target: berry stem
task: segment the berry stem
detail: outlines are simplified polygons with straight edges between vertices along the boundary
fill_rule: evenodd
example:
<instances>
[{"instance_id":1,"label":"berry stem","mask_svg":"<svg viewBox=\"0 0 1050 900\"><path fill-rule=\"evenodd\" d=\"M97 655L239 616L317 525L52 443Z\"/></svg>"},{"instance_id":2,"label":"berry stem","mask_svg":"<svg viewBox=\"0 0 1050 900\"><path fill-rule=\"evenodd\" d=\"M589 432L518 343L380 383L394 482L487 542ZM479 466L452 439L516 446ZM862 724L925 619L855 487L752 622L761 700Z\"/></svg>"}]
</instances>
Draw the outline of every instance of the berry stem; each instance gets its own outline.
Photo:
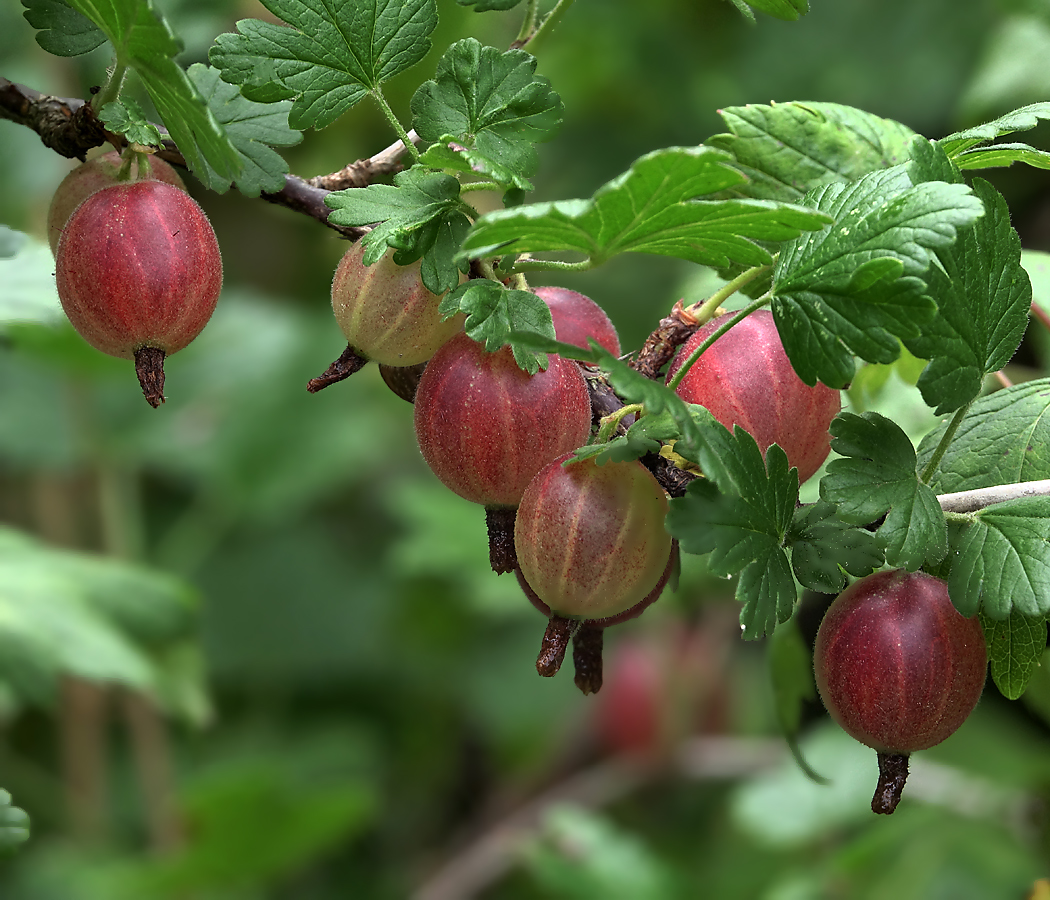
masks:
<instances>
[{"instance_id":1,"label":"berry stem","mask_svg":"<svg viewBox=\"0 0 1050 900\"><path fill-rule=\"evenodd\" d=\"M558 673L561 666L570 641L580 622L557 615L551 615L541 644L541 648L536 663L536 667L539 674L544 677L551 677Z\"/></svg>"},{"instance_id":2,"label":"berry stem","mask_svg":"<svg viewBox=\"0 0 1050 900\"><path fill-rule=\"evenodd\" d=\"M490 566L497 575L514 571L517 566L517 560L514 542L514 528L517 509L502 507L486 507L486 522L488 534Z\"/></svg>"},{"instance_id":3,"label":"berry stem","mask_svg":"<svg viewBox=\"0 0 1050 900\"><path fill-rule=\"evenodd\" d=\"M720 305L728 298L759 276L770 269L772 265L761 265L750 268L726 284L705 300L688 307L684 310L695 318L700 326L705 323L713 316Z\"/></svg>"},{"instance_id":4,"label":"berry stem","mask_svg":"<svg viewBox=\"0 0 1050 900\"><path fill-rule=\"evenodd\" d=\"M574 683L584 695L596 693L601 689L603 677L603 651L604 629L585 621L573 637L573 659L575 671Z\"/></svg>"},{"instance_id":5,"label":"berry stem","mask_svg":"<svg viewBox=\"0 0 1050 900\"><path fill-rule=\"evenodd\" d=\"M602 418L599 430L595 440L595 444L601 444L609 441L624 418L629 415L642 413L644 408L642 404L630 404L620 408Z\"/></svg>"},{"instance_id":6,"label":"berry stem","mask_svg":"<svg viewBox=\"0 0 1050 900\"><path fill-rule=\"evenodd\" d=\"M307 385L307 392L315 393L350 376L358 371L367 363L367 359L357 354L353 347L348 344L342 354L334 361L329 366L320 376L310 379Z\"/></svg>"},{"instance_id":7,"label":"berry stem","mask_svg":"<svg viewBox=\"0 0 1050 900\"><path fill-rule=\"evenodd\" d=\"M165 352L159 348L151 347L142 347L134 351L135 369L144 397L154 409L166 400L163 393L165 379L163 365L165 357Z\"/></svg>"},{"instance_id":8,"label":"berry stem","mask_svg":"<svg viewBox=\"0 0 1050 900\"><path fill-rule=\"evenodd\" d=\"M871 804L872 811L877 814L892 814L900 801L902 792L908 776L908 754L901 754L878 752L879 776L878 783Z\"/></svg>"}]
</instances>

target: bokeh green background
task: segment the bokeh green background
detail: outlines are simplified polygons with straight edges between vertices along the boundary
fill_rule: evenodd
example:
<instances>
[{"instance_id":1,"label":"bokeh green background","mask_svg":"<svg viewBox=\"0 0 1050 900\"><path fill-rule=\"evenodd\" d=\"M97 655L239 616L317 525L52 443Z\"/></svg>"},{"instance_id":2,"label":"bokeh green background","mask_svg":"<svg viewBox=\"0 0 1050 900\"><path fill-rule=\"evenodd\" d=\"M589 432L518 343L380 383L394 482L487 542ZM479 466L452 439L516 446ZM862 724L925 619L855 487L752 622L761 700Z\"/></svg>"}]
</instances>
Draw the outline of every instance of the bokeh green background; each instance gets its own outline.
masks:
<instances>
[{"instance_id":1,"label":"bokeh green background","mask_svg":"<svg viewBox=\"0 0 1050 900\"><path fill-rule=\"evenodd\" d=\"M0 783L33 818L33 839L0 864L3 900L336 900L340 898L763 898L1021 898L1048 869L1050 744L1042 679L1027 702L1007 704L990 684L978 712L955 738L919 759L906 801L891 820L867 812L875 760L808 705L802 749L832 787L807 782L780 744L764 646L738 640L730 585L705 577L701 560L687 560L678 592L607 636L609 672L658 672L666 757L644 765L615 753L598 714L607 694L580 696L567 673L546 681L532 667L544 624L510 580L487 572L483 513L448 493L424 467L413 442L410 407L387 390L374 366L314 397L303 389L344 347L328 306L331 274L346 244L318 223L255 199L206 193L190 180L191 191L211 216L224 254L225 286L217 314L199 340L168 362L168 403L155 412L143 402L128 365L90 351L57 314L46 246L0 264L0 521L57 548L87 550L152 566L138 584L55 581L56 560L0 531L0 757ZM582 197L656 147L696 143L721 130L718 107L775 100L834 100L898 119L931 138L1050 95L1050 3L1042 0L818 0L799 22L747 21L721 0L577 0L539 62L566 104L565 126L542 150L535 200ZM560 281L594 297L610 312L626 348L636 348L678 297L696 298L710 278L692 265L638 256ZM30 131L0 120L0 222L42 240L49 197L72 164L44 148ZM106 52L59 60L38 48L16 2L0 4L0 75L61 96L82 96L103 78ZM294 173L324 174L385 147L394 137L369 103L285 153ZM443 0L432 55L388 86L393 109L407 121L409 97L449 42L468 35L505 47L518 31L517 13L484 13ZM212 37L263 8L247 0L156 0L187 44L183 62L203 61ZM1044 172L996 172L1027 249L1050 250L1050 180ZM158 811L137 780L136 760L159 761L169 752L183 833L174 852L152 851L148 816ZM28 637L58 643L53 659L81 658L79 673L108 707L86 715L35 661L17 657ZM149 669L169 715L160 748L135 737L125 689L140 685L121 647ZM919 434L933 422L895 374L871 401ZM92 772L104 801L70 819L71 769ZM1026 378L1045 370L1046 342L1031 341L1013 374ZM78 736L86 721L103 729L105 756L94 768ZM114 613L103 600L140 592L142 609Z\"/></svg>"}]
</instances>

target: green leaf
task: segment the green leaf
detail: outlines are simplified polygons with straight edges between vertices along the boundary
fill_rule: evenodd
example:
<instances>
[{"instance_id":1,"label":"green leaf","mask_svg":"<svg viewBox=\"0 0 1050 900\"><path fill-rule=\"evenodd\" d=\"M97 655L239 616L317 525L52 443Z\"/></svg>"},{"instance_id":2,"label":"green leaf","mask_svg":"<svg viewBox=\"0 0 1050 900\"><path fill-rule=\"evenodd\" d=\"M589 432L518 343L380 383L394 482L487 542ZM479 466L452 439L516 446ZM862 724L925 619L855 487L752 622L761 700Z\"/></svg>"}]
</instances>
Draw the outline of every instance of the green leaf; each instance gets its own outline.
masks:
<instances>
[{"instance_id":1,"label":"green leaf","mask_svg":"<svg viewBox=\"0 0 1050 900\"><path fill-rule=\"evenodd\" d=\"M796 617L792 617L777 627L770 638L768 655L775 710L782 730L786 736L796 736L801 725L801 713L803 702L815 700L817 695L814 679L812 657L809 646L800 632Z\"/></svg>"},{"instance_id":2,"label":"green leaf","mask_svg":"<svg viewBox=\"0 0 1050 900\"><path fill-rule=\"evenodd\" d=\"M1050 478L1050 379L1037 379L997 391L973 402L930 481L931 487L941 494ZM918 464L924 469L948 424L943 423L921 441L918 451Z\"/></svg>"},{"instance_id":3,"label":"green leaf","mask_svg":"<svg viewBox=\"0 0 1050 900\"><path fill-rule=\"evenodd\" d=\"M731 191L750 198L793 202L799 200L812 189L829 183L854 181L871 172L907 162L914 132L900 123L840 104L791 102L779 104L728 107L719 111L730 132L713 136L704 143L731 153L737 167L748 176L747 182L734 186Z\"/></svg>"},{"instance_id":4,"label":"green leaf","mask_svg":"<svg viewBox=\"0 0 1050 900\"><path fill-rule=\"evenodd\" d=\"M959 229L970 225L983 214L983 204L965 185L928 182L912 186L904 167L876 171L851 184L829 184L807 195L807 202L835 218L835 225L819 233L806 235L783 247L775 269L772 311L789 357L801 379L812 386L818 379L833 387L844 387L855 371L854 354L870 362L889 363L899 356L899 338L917 337L920 323L933 318L937 307L924 293L925 284L917 277L927 270L937 251L954 243Z\"/></svg>"},{"instance_id":5,"label":"green leaf","mask_svg":"<svg viewBox=\"0 0 1050 900\"><path fill-rule=\"evenodd\" d=\"M637 460L649 453L658 453L662 443L674 441L681 436L681 431L673 416L666 410L659 414L642 416L632 423L625 434L605 443L589 445L576 451L576 457L582 459L596 457L599 465L611 460L616 462Z\"/></svg>"},{"instance_id":6,"label":"green leaf","mask_svg":"<svg viewBox=\"0 0 1050 900\"><path fill-rule=\"evenodd\" d=\"M727 166L728 154L709 148L666 148L643 156L626 172L601 187L591 199L532 204L491 212L477 221L465 240L462 253L467 257L479 257L497 253L565 251L583 254L594 266L622 252L641 252L677 257L706 265L723 266L733 262L749 265L769 264L770 253L754 241L784 241L804 231L823 227L831 217L799 207L755 200L704 201L692 199L738 184L743 178Z\"/></svg>"},{"instance_id":7,"label":"green leaf","mask_svg":"<svg viewBox=\"0 0 1050 900\"><path fill-rule=\"evenodd\" d=\"M459 284L460 271L453 258L470 223L461 209L460 182L450 175L430 172L420 165L394 175L395 185L374 185L329 193L324 203L335 210L328 219L335 224L357 226L376 224L363 239L365 246L364 263L370 266L385 253L388 246L398 251L394 258L401 266L422 257L421 275L426 288L439 296Z\"/></svg>"},{"instance_id":8,"label":"green leaf","mask_svg":"<svg viewBox=\"0 0 1050 900\"><path fill-rule=\"evenodd\" d=\"M447 294L441 301L440 310L445 319L459 312L466 313L465 332L474 340L485 344L486 350L493 352L510 343L518 366L533 375L541 368L546 369L549 363L546 353L536 351L511 339L516 331L534 332L553 341L555 333L550 309L544 301L531 291L509 290L500 283L487 279L472 279Z\"/></svg>"},{"instance_id":9,"label":"green leaf","mask_svg":"<svg viewBox=\"0 0 1050 900\"><path fill-rule=\"evenodd\" d=\"M532 144L550 139L561 122L563 111L561 100L545 77L535 75L537 59L522 50L500 51L469 37L452 45L439 61L435 78L421 85L413 97L411 105L415 129L424 140L441 142L441 148L425 160L429 166L450 155L463 157L454 167L491 177L502 184L531 190L527 178L535 174L539 159Z\"/></svg>"},{"instance_id":10,"label":"green leaf","mask_svg":"<svg viewBox=\"0 0 1050 900\"><path fill-rule=\"evenodd\" d=\"M476 12L496 10L508 10L513 8L523 1L521 0L456 0L462 6L474 6Z\"/></svg>"},{"instance_id":11,"label":"green leaf","mask_svg":"<svg viewBox=\"0 0 1050 900\"><path fill-rule=\"evenodd\" d=\"M822 500L815 504L799 507L796 511L786 540L791 550L792 568L796 579L805 587L824 593L839 593L846 585L846 574L861 577L874 571L884 563L884 553L875 536L866 530L854 527L836 518L836 506Z\"/></svg>"},{"instance_id":12,"label":"green leaf","mask_svg":"<svg viewBox=\"0 0 1050 900\"><path fill-rule=\"evenodd\" d=\"M975 179L974 190L987 212L972 228L963 230L953 248L939 252L941 267L931 267L926 277L929 293L939 306L937 316L924 326L920 335L903 338L906 348L917 357L930 361L917 382L925 402L940 416L964 405L981 393L984 375L1005 367L1015 352L1027 327L1032 294L1030 279L1020 263L1020 240L1010 221L1010 212L1004 199L986 180Z\"/></svg>"},{"instance_id":13,"label":"green leaf","mask_svg":"<svg viewBox=\"0 0 1050 900\"><path fill-rule=\"evenodd\" d=\"M65 317L62 310L55 285L54 273L54 258L47 244L31 239L17 232L8 232L8 248L18 247L17 253L7 258L0 258L0 334L4 334L12 324L27 322L50 326L63 321Z\"/></svg>"},{"instance_id":14,"label":"green leaf","mask_svg":"<svg viewBox=\"0 0 1050 900\"><path fill-rule=\"evenodd\" d=\"M55 55L68 57L80 55L91 51L106 41L106 35L88 18L70 7L66 0L21 0L25 11L23 15L30 25L39 30L35 40L46 51Z\"/></svg>"},{"instance_id":15,"label":"green leaf","mask_svg":"<svg viewBox=\"0 0 1050 900\"><path fill-rule=\"evenodd\" d=\"M1050 618L1050 497L1026 497L989 506L975 513L973 523L963 528L952 540L954 556L948 580L949 593L954 604L965 615L970 616L981 610L993 620L1004 620L1014 612L1034 618Z\"/></svg>"},{"instance_id":16,"label":"green leaf","mask_svg":"<svg viewBox=\"0 0 1050 900\"><path fill-rule=\"evenodd\" d=\"M221 70L224 81L243 86L244 95L255 100L295 99L288 119L292 129L324 128L370 93L377 93L382 83L419 62L431 48L430 35L437 23L436 0L329 0L323 4L304 0L265 0L264 6L288 26L248 18L237 23L238 34L220 34L209 54L210 62Z\"/></svg>"},{"instance_id":17,"label":"green leaf","mask_svg":"<svg viewBox=\"0 0 1050 900\"><path fill-rule=\"evenodd\" d=\"M956 157L978 144L989 142L1001 136L1017 132L1030 130L1036 127L1040 120L1050 119L1050 102L1040 102L1016 109L991 122L949 135L938 142L950 158Z\"/></svg>"},{"instance_id":18,"label":"green leaf","mask_svg":"<svg viewBox=\"0 0 1050 900\"><path fill-rule=\"evenodd\" d=\"M10 792L0 789L0 852L8 852L28 840L30 833L30 823L28 815L22 810L12 805Z\"/></svg>"},{"instance_id":19,"label":"green leaf","mask_svg":"<svg viewBox=\"0 0 1050 900\"><path fill-rule=\"evenodd\" d=\"M960 169L967 170L987 168L1007 167L1016 162L1021 162L1038 169L1050 169L1050 152L1037 149L1022 143L1009 143L966 151L954 157L954 162Z\"/></svg>"},{"instance_id":20,"label":"green leaf","mask_svg":"<svg viewBox=\"0 0 1050 900\"><path fill-rule=\"evenodd\" d=\"M788 467L786 455L778 445L770 446L765 459L751 435L737 426L732 434L702 408L695 408L700 436L698 458L706 477L690 484L684 497L672 499L665 527L679 540L683 551L696 554L710 554L708 566L714 575L729 576L740 573L735 597L744 604L740 618L744 639L755 639L769 633L791 615L798 594L783 544L794 513L798 495L797 471Z\"/></svg>"},{"instance_id":21,"label":"green leaf","mask_svg":"<svg viewBox=\"0 0 1050 900\"><path fill-rule=\"evenodd\" d=\"M222 81L218 69L197 63L189 67L188 74L216 119L225 129L240 158L242 169L236 180L238 190L246 196L257 197L262 191L277 192L283 188L288 167L283 158L271 148L293 146L302 140L302 133L288 127L288 116L292 103L287 100L264 104L252 101L243 96L237 88ZM208 187L221 193L228 189L232 182L209 168L197 174Z\"/></svg>"},{"instance_id":22,"label":"green leaf","mask_svg":"<svg viewBox=\"0 0 1050 900\"><path fill-rule=\"evenodd\" d=\"M69 4L99 26L113 46L118 63L132 68L137 72L165 126L194 174L210 167L223 176L233 179L239 174L240 164L234 148L181 67L172 58L182 51L182 46L167 24L154 10L149 0L108 0L104 3L93 0L68 0Z\"/></svg>"},{"instance_id":23,"label":"green leaf","mask_svg":"<svg viewBox=\"0 0 1050 900\"><path fill-rule=\"evenodd\" d=\"M866 525L886 517L876 533L889 564L915 571L926 562L937 563L947 552L946 522L935 493L918 479L915 451L910 440L899 426L877 413L866 412L861 415L842 413L831 423L832 449L844 458L832 460L820 484L820 498L835 505L838 517L848 524Z\"/></svg>"},{"instance_id":24,"label":"green leaf","mask_svg":"<svg viewBox=\"0 0 1050 900\"><path fill-rule=\"evenodd\" d=\"M106 104L100 111L98 117L108 130L125 136L129 142L149 146L160 146L163 141L163 136L158 128L149 120L139 104L130 98L116 100Z\"/></svg>"},{"instance_id":25,"label":"green leaf","mask_svg":"<svg viewBox=\"0 0 1050 900\"><path fill-rule=\"evenodd\" d=\"M788 21L795 21L809 11L808 0L746 0L747 5L751 7L776 18Z\"/></svg>"},{"instance_id":26,"label":"green leaf","mask_svg":"<svg viewBox=\"0 0 1050 900\"><path fill-rule=\"evenodd\" d=\"M1016 700L1023 694L1046 648L1047 636L1047 624L1044 618L1032 619L1014 611L1005 619L997 621L984 614L980 617L987 647L992 678L1002 694L1011 700Z\"/></svg>"}]
</instances>

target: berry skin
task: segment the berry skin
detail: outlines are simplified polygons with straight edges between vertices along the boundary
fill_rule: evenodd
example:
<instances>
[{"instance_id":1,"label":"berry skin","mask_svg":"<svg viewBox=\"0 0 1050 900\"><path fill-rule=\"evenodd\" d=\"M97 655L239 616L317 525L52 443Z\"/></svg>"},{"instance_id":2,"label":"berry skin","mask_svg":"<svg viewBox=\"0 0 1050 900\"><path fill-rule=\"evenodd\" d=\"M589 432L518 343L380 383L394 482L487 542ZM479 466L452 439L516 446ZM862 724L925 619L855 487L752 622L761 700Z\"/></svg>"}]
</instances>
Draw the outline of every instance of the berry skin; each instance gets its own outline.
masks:
<instances>
[{"instance_id":1,"label":"berry skin","mask_svg":"<svg viewBox=\"0 0 1050 900\"><path fill-rule=\"evenodd\" d=\"M57 253L57 246L64 226L74 211L88 196L103 188L119 184L118 177L122 164L121 155L115 150L92 159L69 172L57 188L48 211L47 226L48 239L53 254ZM163 160L155 156L148 156L148 173L139 161L147 154L136 154L130 166L126 183L142 180L157 180L185 190L185 185L175 169Z\"/></svg>"},{"instance_id":2,"label":"berry skin","mask_svg":"<svg viewBox=\"0 0 1050 900\"><path fill-rule=\"evenodd\" d=\"M802 382L791 366L769 310L759 310L749 315L723 335L696 361L675 390L687 402L704 406L728 429L738 424L752 435L763 453L773 443L779 444L785 452L790 466L797 467L800 481L805 482L818 470L830 452L829 424L841 408L840 393L820 383L811 387ZM667 381L673 377L685 359L724 322L715 318L703 326L680 348L669 368Z\"/></svg>"},{"instance_id":3,"label":"berry skin","mask_svg":"<svg viewBox=\"0 0 1050 900\"><path fill-rule=\"evenodd\" d=\"M668 507L666 495L653 476L638 461L597 463L593 459L577 460L565 464L568 454L550 463L531 481L522 498L515 524L515 547L522 577L554 615L600 621L621 615L641 603L664 579L673 544L663 525Z\"/></svg>"},{"instance_id":4,"label":"berry skin","mask_svg":"<svg viewBox=\"0 0 1050 900\"><path fill-rule=\"evenodd\" d=\"M590 432L591 414L587 386L577 364L551 354L549 368L530 376L518 367L508 346L492 354L462 332L446 343L427 364L417 391L414 410L416 434L423 457L440 480L461 497L488 507L516 508L531 478L551 460L584 444Z\"/></svg>"},{"instance_id":5,"label":"berry skin","mask_svg":"<svg viewBox=\"0 0 1050 900\"><path fill-rule=\"evenodd\" d=\"M879 752L881 769L885 758L905 758L904 773L894 795L881 800L878 791L872 805L876 812L892 812L906 776L906 756L912 752L935 746L956 731L976 706L984 686L987 660L985 643L979 620L964 618L951 603L945 582L924 573L893 570L878 572L855 582L833 601L818 629L814 651L814 668L818 690L826 708L838 724L854 738Z\"/></svg>"},{"instance_id":6,"label":"berry skin","mask_svg":"<svg viewBox=\"0 0 1050 900\"><path fill-rule=\"evenodd\" d=\"M404 267L397 265L389 252L371 266L363 264L364 244L359 241L348 249L337 267L332 286L332 303L335 317L349 344L360 357L388 366L403 367L412 366L429 360L439 348L461 330L465 317L461 314L443 322L438 311L440 298L426 289L421 280L419 262Z\"/></svg>"},{"instance_id":7,"label":"berry skin","mask_svg":"<svg viewBox=\"0 0 1050 900\"><path fill-rule=\"evenodd\" d=\"M95 348L115 357L134 358L146 400L155 407L163 401L163 358L185 347L201 331L214 310L222 284L221 257L215 235L204 212L184 191L160 181L143 181L112 186L95 192L78 206L62 232L56 258L56 280L61 303L74 328Z\"/></svg>"},{"instance_id":8,"label":"berry skin","mask_svg":"<svg viewBox=\"0 0 1050 900\"><path fill-rule=\"evenodd\" d=\"M614 356L620 356L621 350L618 335L610 319L601 307L590 298L575 291L555 286L541 286L533 290L550 308L556 332L557 340L585 348L589 347L588 338L593 338Z\"/></svg>"}]
</instances>

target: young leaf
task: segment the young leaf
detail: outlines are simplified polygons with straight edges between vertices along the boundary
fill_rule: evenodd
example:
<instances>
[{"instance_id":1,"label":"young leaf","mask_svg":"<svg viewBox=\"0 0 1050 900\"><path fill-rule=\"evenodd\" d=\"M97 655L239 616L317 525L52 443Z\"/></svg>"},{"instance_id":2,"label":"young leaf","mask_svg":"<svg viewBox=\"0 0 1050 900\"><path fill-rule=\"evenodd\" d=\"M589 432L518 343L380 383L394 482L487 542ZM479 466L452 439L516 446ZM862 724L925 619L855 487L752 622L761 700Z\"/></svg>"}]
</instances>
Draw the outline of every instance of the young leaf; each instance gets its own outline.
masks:
<instances>
[{"instance_id":1,"label":"young leaf","mask_svg":"<svg viewBox=\"0 0 1050 900\"><path fill-rule=\"evenodd\" d=\"M832 219L822 213L796 206L753 200L700 201L692 198L722 190L742 181L742 177L727 166L728 154L709 148L666 148L643 156L628 171L599 188L591 199L526 205L492 212L477 221L464 242L462 254L470 259L491 254L566 250L584 255L594 266L622 252L642 252L677 257L707 265L724 266L732 262L758 266L772 261L769 252L754 241L784 241L804 231L820 228Z\"/></svg>"},{"instance_id":2,"label":"young leaf","mask_svg":"<svg viewBox=\"0 0 1050 900\"><path fill-rule=\"evenodd\" d=\"M189 68L188 75L237 150L243 167L236 181L238 190L249 197L257 197L262 191L275 192L283 188L288 167L284 160L272 147L288 147L300 142L303 134L288 127L288 118L291 102L285 101L263 104L248 100L237 88L222 81L218 69L198 63ZM203 172L196 173L208 187L221 193L228 189L231 183L209 167Z\"/></svg>"},{"instance_id":3,"label":"young leaf","mask_svg":"<svg viewBox=\"0 0 1050 900\"><path fill-rule=\"evenodd\" d=\"M109 102L100 111L98 117L108 130L125 136L129 142L149 146L160 146L164 139L158 128L150 122L138 103L130 98Z\"/></svg>"},{"instance_id":4,"label":"young leaf","mask_svg":"<svg viewBox=\"0 0 1050 900\"><path fill-rule=\"evenodd\" d=\"M173 59L183 48L164 20L155 13L149 0L114 0L101 4L88 0L67 0L69 5L93 21L104 33L113 46L118 63L136 71L167 129L193 172L204 172L209 166L224 177L236 178L240 170L240 161L233 146L184 71Z\"/></svg>"},{"instance_id":5,"label":"young leaf","mask_svg":"<svg viewBox=\"0 0 1050 900\"><path fill-rule=\"evenodd\" d=\"M416 132L426 141L440 141L444 151L463 156L463 164L476 173L489 176L503 184L531 190L527 178L535 173L539 160L532 144L551 138L562 119L563 105L545 77L535 75L537 60L523 50L500 51L469 37L452 45L439 61L435 78L421 85L413 97L411 105Z\"/></svg>"},{"instance_id":6,"label":"young leaf","mask_svg":"<svg viewBox=\"0 0 1050 900\"><path fill-rule=\"evenodd\" d=\"M424 284L432 293L441 294L459 284L459 271L453 256L470 224L462 210L459 181L450 175L430 172L420 165L394 175L395 185L373 185L330 193L325 198L325 204L334 209L329 220L338 225L377 225L363 239L366 249L363 262L370 266L385 253L388 246L399 251L394 260L403 265L423 256L421 272Z\"/></svg>"},{"instance_id":7,"label":"young leaf","mask_svg":"<svg viewBox=\"0 0 1050 900\"><path fill-rule=\"evenodd\" d=\"M658 453L662 443L675 441L682 435L678 424L669 412L665 411L659 414L642 416L632 423L625 434L605 443L589 445L576 451L576 457L581 458L597 457L599 466L609 460L619 462L639 459L649 453Z\"/></svg>"},{"instance_id":8,"label":"young leaf","mask_svg":"<svg viewBox=\"0 0 1050 900\"><path fill-rule=\"evenodd\" d=\"M0 790L0 852L7 852L28 840L30 833L30 821L28 815L22 810L12 805L12 799L10 793L5 790Z\"/></svg>"},{"instance_id":9,"label":"young leaf","mask_svg":"<svg viewBox=\"0 0 1050 900\"><path fill-rule=\"evenodd\" d=\"M954 162L960 169L967 170L1010 166L1015 162L1022 162L1035 168L1050 169L1050 152L1037 149L1022 143L997 144L986 148L977 148L966 151L954 157Z\"/></svg>"},{"instance_id":10,"label":"young leaf","mask_svg":"<svg viewBox=\"0 0 1050 900\"><path fill-rule=\"evenodd\" d=\"M976 178L973 185L976 196L983 202L986 213L972 228L963 230L954 246L938 253L942 267L932 266L925 277L929 295L937 302L938 314L917 336L903 337L904 344L913 355L930 361L917 382L924 400L939 416L962 406L977 397L982 387L984 375L1001 369L1013 357L1027 326L1032 294L1030 279L1020 263L1021 242L1010 221L1010 212L1004 199L988 182Z\"/></svg>"},{"instance_id":11,"label":"young leaf","mask_svg":"<svg viewBox=\"0 0 1050 900\"><path fill-rule=\"evenodd\" d=\"M484 342L487 350L493 352L510 342L518 366L533 375L541 368L545 369L549 363L546 353L534 350L511 339L516 331L532 332L553 340L555 332L549 306L539 297L530 291L510 290L498 282L487 279L471 279L448 293L441 301L440 310L443 317L447 318L459 312L466 312L465 332L475 341Z\"/></svg>"},{"instance_id":12,"label":"young leaf","mask_svg":"<svg viewBox=\"0 0 1050 900\"><path fill-rule=\"evenodd\" d=\"M953 536L954 557L948 580L949 595L960 612L969 616L981 611L994 620L1004 620L1014 612L1033 618L1050 618L1050 497L1026 497L989 506L973 514L973 522Z\"/></svg>"},{"instance_id":13,"label":"young leaf","mask_svg":"<svg viewBox=\"0 0 1050 900\"><path fill-rule=\"evenodd\" d=\"M889 564L915 571L927 561L936 562L943 558L948 550L945 518L933 490L918 480L915 451L909 438L895 423L873 411L861 415L842 413L833 420L830 430L833 437L831 447L843 457L832 461L820 483L820 498L835 505L838 517L848 524L867 525L886 517L876 533Z\"/></svg>"},{"instance_id":14,"label":"young leaf","mask_svg":"<svg viewBox=\"0 0 1050 900\"><path fill-rule=\"evenodd\" d=\"M1014 611L1005 620L995 620L981 613L980 619L987 646L992 678L1002 694L1011 700L1016 700L1023 694L1046 648L1047 638L1047 624L1044 618L1032 619Z\"/></svg>"},{"instance_id":15,"label":"young leaf","mask_svg":"<svg viewBox=\"0 0 1050 900\"><path fill-rule=\"evenodd\" d=\"M1001 136L1017 132L1030 130L1036 127L1040 120L1050 119L1050 102L1040 102L1016 109L991 122L949 135L937 142L951 159L979 144L992 141Z\"/></svg>"},{"instance_id":16,"label":"young leaf","mask_svg":"<svg viewBox=\"0 0 1050 900\"><path fill-rule=\"evenodd\" d=\"M665 527L679 540L683 551L698 554L710 553L709 568L716 575L729 576L740 573L735 597L744 604L740 619L745 639L755 639L767 634L791 615L798 592L782 545L792 520L798 494L797 471L789 468L785 454L777 444L768 449L765 460L753 438L737 426L732 435L705 410L699 409L696 417L700 434L698 459L707 477L691 482L684 497L672 499Z\"/></svg>"},{"instance_id":17,"label":"young leaf","mask_svg":"<svg viewBox=\"0 0 1050 900\"><path fill-rule=\"evenodd\" d=\"M21 0L25 10L23 14L30 25L39 30L35 40L46 51L55 55L67 57L75 56L90 52L106 41L106 35L86 16L70 7L65 0Z\"/></svg>"},{"instance_id":18,"label":"young leaf","mask_svg":"<svg viewBox=\"0 0 1050 900\"><path fill-rule=\"evenodd\" d=\"M730 189L739 195L753 198L789 202L799 201L810 190L828 183L854 181L871 172L906 162L914 132L900 123L840 104L791 102L779 104L727 107L719 112L731 132L712 136L705 143L732 153L736 166L748 176L748 181Z\"/></svg>"},{"instance_id":19,"label":"young leaf","mask_svg":"<svg viewBox=\"0 0 1050 900\"><path fill-rule=\"evenodd\" d=\"M809 385L819 380L835 388L847 385L855 369L853 354L871 362L890 363L899 355L898 338L918 336L919 322L933 318L937 307L924 293L924 283L917 277L927 270L936 250L952 245L959 229L972 224L983 212L983 204L965 185L928 182L912 186L904 167L876 171L851 184L829 184L807 195L807 202L835 218L835 225L819 233L805 235L782 248L775 270L772 310L786 350L799 376Z\"/></svg>"},{"instance_id":20,"label":"young leaf","mask_svg":"<svg viewBox=\"0 0 1050 900\"><path fill-rule=\"evenodd\" d=\"M977 399L969 409L930 482L932 488L941 494L1050 478L1050 379L1037 379L1001 390ZM918 451L918 463L924 469L944 432L946 422L922 439Z\"/></svg>"},{"instance_id":21,"label":"young leaf","mask_svg":"<svg viewBox=\"0 0 1050 900\"><path fill-rule=\"evenodd\" d=\"M430 34L437 24L436 0L329 0L323 4L300 0L263 0L267 9L288 24L283 26L250 18L237 23L238 33L220 34L209 54L209 61L220 69L225 82L242 85L245 96L262 101L294 98L288 124L294 129L325 128L367 95L378 90L381 83L419 62L431 48Z\"/></svg>"},{"instance_id":22,"label":"young leaf","mask_svg":"<svg viewBox=\"0 0 1050 900\"><path fill-rule=\"evenodd\" d=\"M851 526L836 517L836 507L822 500L815 504L798 507L787 535L787 543L791 550L792 568L796 578L803 586L824 593L839 593L846 585L846 573L858 578L869 574L884 563L884 553L875 536L868 531Z\"/></svg>"}]
</instances>

